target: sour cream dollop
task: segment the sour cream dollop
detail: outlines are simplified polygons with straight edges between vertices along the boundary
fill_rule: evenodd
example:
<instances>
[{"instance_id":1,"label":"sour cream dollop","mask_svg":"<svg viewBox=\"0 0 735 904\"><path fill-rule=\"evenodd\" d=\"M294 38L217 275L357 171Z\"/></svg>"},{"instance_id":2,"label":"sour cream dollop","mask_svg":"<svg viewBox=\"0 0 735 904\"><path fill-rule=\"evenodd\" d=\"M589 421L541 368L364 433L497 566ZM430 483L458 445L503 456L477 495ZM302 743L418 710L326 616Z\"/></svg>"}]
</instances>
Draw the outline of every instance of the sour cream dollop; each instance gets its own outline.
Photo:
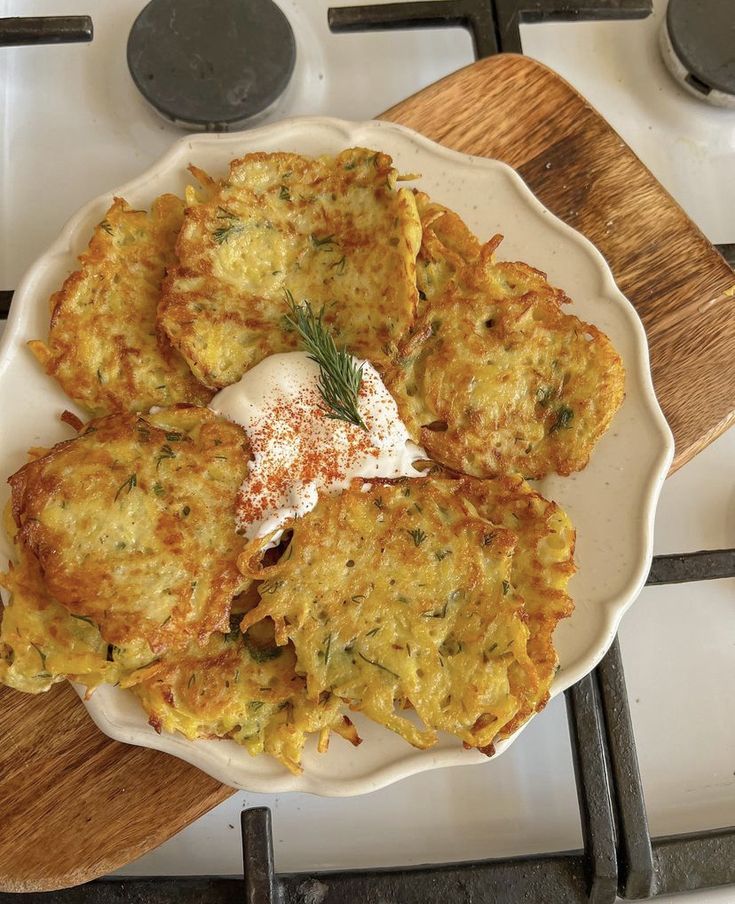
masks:
<instances>
[{"instance_id":1,"label":"sour cream dollop","mask_svg":"<svg viewBox=\"0 0 735 904\"><path fill-rule=\"evenodd\" d=\"M413 467L415 461L426 459L426 453L410 440L395 403L375 368L365 361L357 408L368 430L330 417L318 387L320 368L304 351L271 355L247 372L240 381L220 391L209 404L214 411L241 425L247 433L253 453L248 475L238 493L236 516L238 529L249 538L260 537L277 530L293 517L303 516L315 507L319 492L335 493L346 488L353 478L379 478L420 477L421 473Z\"/></svg>"}]
</instances>

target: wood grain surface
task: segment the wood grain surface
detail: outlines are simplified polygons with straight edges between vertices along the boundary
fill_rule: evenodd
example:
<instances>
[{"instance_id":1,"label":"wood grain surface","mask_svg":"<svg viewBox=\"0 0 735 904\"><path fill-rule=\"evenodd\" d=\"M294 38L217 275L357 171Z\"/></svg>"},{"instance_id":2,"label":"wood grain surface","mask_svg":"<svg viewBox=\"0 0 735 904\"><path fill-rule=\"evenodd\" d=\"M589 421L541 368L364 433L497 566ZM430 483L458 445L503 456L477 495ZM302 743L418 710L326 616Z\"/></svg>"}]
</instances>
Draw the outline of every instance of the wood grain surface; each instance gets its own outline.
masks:
<instances>
[{"instance_id":1,"label":"wood grain surface","mask_svg":"<svg viewBox=\"0 0 735 904\"><path fill-rule=\"evenodd\" d=\"M382 118L402 123L447 146L468 153L500 158L516 168L545 205L596 243L609 262L621 288L637 308L648 330L656 388L677 442L676 468L692 457L735 419L735 318L732 314L735 275L694 225L599 115L559 77L525 57L500 55L461 70L391 109ZM0 891L45 890L73 885L105 874L156 846L233 793L194 768L164 754L118 744L100 734L69 686L60 686L37 698L0 688L0 799L3 815L0 837Z\"/></svg>"}]
</instances>

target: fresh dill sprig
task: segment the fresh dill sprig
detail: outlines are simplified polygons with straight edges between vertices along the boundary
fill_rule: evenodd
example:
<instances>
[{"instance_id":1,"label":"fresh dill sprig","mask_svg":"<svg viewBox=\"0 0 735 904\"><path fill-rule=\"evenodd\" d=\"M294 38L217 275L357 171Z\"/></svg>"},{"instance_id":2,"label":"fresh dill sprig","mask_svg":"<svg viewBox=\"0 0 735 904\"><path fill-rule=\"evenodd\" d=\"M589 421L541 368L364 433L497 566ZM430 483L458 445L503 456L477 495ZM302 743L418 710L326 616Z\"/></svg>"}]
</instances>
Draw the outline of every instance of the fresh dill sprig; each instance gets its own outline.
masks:
<instances>
[{"instance_id":1,"label":"fresh dill sprig","mask_svg":"<svg viewBox=\"0 0 735 904\"><path fill-rule=\"evenodd\" d=\"M289 311L284 319L296 329L309 356L320 367L319 390L327 408L327 417L348 422L368 430L358 410L358 398L363 376L363 365L358 365L345 348L338 349L331 334L323 322L323 308L317 315L307 300L297 305L290 290L285 290Z\"/></svg>"}]
</instances>

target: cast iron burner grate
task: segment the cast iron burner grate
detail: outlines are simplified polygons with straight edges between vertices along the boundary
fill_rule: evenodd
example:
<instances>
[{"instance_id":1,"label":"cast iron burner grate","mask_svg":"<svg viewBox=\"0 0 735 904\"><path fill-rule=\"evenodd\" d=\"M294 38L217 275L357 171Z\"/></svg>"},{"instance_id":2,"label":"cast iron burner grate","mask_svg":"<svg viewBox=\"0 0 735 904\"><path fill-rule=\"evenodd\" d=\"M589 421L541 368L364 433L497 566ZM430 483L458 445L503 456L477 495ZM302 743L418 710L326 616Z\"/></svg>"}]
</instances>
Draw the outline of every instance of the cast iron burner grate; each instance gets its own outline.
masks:
<instances>
[{"instance_id":1,"label":"cast iron burner grate","mask_svg":"<svg viewBox=\"0 0 735 904\"><path fill-rule=\"evenodd\" d=\"M14 17L0 18L0 47L49 44L76 43L89 42L93 40L93 24L90 16L46 16L42 17Z\"/></svg>"},{"instance_id":2,"label":"cast iron burner grate","mask_svg":"<svg viewBox=\"0 0 735 904\"><path fill-rule=\"evenodd\" d=\"M633 19L644 18L651 14L653 0L416 0L408 2L330 8L328 12L329 28L335 32L344 32L450 26L464 27L471 32L476 58L482 58L500 52L522 53L519 26L523 23Z\"/></svg>"},{"instance_id":3,"label":"cast iron burner grate","mask_svg":"<svg viewBox=\"0 0 735 904\"><path fill-rule=\"evenodd\" d=\"M144 878L98 880L79 887L51 893L24 894L22 904L116 904L125 900L153 904L234 904L244 901L250 904L456 904L614 904L617 895L625 899L643 899L735 883L735 827L655 838L650 837L619 646L617 638L597 669L565 692L584 850L419 867L276 875L274 867L270 810L261 807L244 810L241 815L244 878ZM667 584L735 576L735 549L655 557L647 584ZM0 892L0 904L18 904L18 896Z\"/></svg>"}]
</instances>

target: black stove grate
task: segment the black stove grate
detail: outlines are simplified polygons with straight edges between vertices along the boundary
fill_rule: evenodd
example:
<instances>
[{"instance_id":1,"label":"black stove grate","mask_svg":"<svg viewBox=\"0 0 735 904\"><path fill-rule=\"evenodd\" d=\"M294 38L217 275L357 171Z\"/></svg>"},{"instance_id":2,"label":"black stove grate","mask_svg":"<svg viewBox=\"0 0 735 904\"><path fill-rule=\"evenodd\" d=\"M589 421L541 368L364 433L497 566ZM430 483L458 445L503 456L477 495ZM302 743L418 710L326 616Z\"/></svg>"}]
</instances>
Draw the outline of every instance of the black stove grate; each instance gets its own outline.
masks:
<instances>
[{"instance_id":1,"label":"black stove grate","mask_svg":"<svg viewBox=\"0 0 735 904\"><path fill-rule=\"evenodd\" d=\"M329 27L334 32L348 32L404 28L441 27L457 26L466 28L472 35L475 53L478 59L500 52L522 53L519 24L555 21L584 21L646 18L651 13L653 0L414 0L414 2L403 2L330 8L328 12Z\"/></svg>"},{"instance_id":2,"label":"black stove grate","mask_svg":"<svg viewBox=\"0 0 735 904\"><path fill-rule=\"evenodd\" d=\"M0 47L25 45L55 44L89 42L93 40L93 24L90 16L45 16L41 17L14 17L0 18Z\"/></svg>"}]
</instances>

